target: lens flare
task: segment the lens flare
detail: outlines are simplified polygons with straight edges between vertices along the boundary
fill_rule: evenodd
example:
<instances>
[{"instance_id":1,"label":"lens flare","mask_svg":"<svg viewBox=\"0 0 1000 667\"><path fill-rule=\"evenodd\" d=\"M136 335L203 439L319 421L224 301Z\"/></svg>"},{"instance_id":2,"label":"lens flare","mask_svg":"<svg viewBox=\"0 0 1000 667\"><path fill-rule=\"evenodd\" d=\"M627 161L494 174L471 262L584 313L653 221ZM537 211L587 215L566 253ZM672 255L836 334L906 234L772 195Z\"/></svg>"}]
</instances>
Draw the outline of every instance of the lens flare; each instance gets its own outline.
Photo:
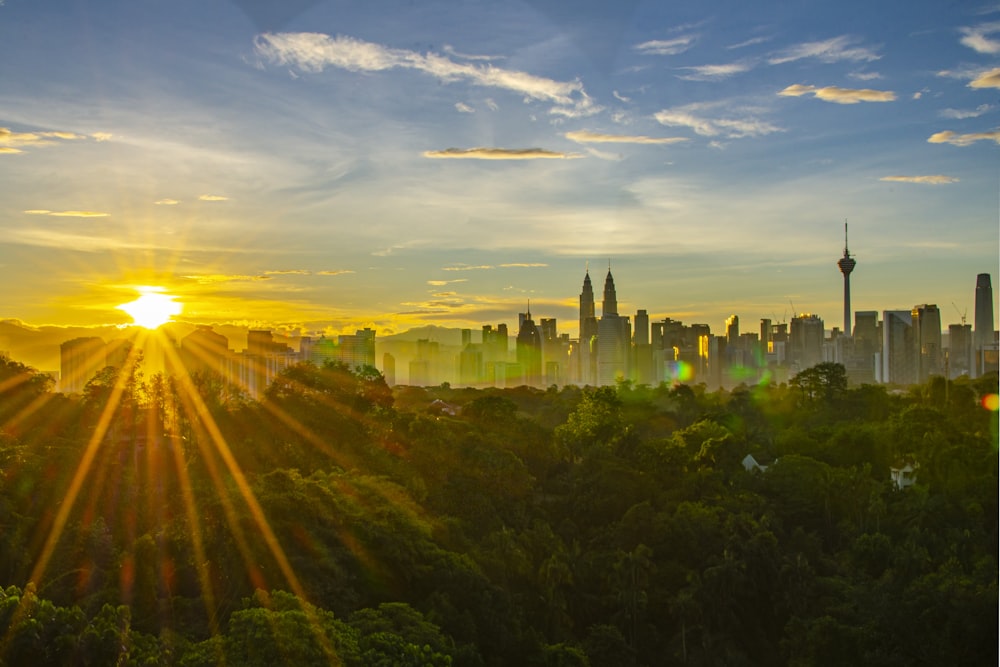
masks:
<instances>
[{"instance_id":1,"label":"lens flare","mask_svg":"<svg viewBox=\"0 0 1000 667\"><path fill-rule=\"evenodd\" d=\"M983 396L982 401L982 405L984 408L993 412L1000 410L1000 395L993 393Z\"/></svg>"}]
</instances>

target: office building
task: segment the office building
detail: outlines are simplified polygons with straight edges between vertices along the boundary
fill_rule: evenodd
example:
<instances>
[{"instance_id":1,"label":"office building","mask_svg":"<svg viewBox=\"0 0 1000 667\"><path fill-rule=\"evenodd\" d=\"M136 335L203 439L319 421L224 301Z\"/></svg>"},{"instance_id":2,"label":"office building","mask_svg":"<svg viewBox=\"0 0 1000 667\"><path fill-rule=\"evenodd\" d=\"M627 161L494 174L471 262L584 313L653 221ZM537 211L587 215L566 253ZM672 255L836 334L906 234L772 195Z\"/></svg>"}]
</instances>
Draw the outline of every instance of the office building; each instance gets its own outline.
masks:
<instances>
[{"instance_id":1,"label":"office building","mask_svg":"<svg viewBox=\"0 0 1000 667\"><path fill-rule=\"evenodd\" d=\"M933 304L922 304L914 307L911 311L911 330L915 376L914 381L921 384L934 375L943 375L942 332L940 313L938 307Z\"/></svg>"}]
</instances>

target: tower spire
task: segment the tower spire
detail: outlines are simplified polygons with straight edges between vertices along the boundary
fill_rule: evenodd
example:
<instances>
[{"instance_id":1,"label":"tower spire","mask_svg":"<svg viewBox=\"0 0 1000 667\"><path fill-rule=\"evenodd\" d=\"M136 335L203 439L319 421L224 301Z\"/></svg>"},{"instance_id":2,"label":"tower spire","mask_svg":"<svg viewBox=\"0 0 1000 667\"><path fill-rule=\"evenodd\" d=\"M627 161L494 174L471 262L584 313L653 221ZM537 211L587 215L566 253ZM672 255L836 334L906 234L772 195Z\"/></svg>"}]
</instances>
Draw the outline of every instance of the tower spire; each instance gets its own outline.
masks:
<instances>
[{"instance_id":1,"label":"tower spire","mask_svg":"<svg viewBox=\"0 0 1000 667\"><path fill-rule=\"evenodd\" d=\"M856 265L856 260L850 254L848 248L848 233L847 220L845 219L844 227L845 235L845 241L843 257L837 262L838 266L844 277L844 335L851 335L851 316L850 285L849 278Z\"/></svg>"}]
</instances>

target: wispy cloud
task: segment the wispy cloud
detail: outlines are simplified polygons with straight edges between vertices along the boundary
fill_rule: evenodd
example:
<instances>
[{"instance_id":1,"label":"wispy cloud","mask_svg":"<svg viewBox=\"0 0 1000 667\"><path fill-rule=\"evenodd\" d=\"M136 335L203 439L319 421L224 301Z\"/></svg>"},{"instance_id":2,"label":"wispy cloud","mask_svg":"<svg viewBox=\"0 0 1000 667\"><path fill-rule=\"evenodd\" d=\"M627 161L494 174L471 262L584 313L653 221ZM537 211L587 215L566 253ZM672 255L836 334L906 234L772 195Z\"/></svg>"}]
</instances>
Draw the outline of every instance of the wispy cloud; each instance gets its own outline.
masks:
<instances>
[{"instance_id":1,"label":"wispy cloud","mask_svg":"<svg viewBox=\"0 0 1000 667\"><path fill-rule=\"evenodd\" d=\"M258 35L255 40L255 51L263 58L273 63L294 67L311 72L319 72L328 66L358 72L375 72L393 69L410 69L430 75L445 83L463 81L479 86L508 90L533 100L552 103L551 113L573 117L590 115L599 111L585 91L580 81L559 81L522 72L489 65L458 62L444 55L433 53L424 54L409 50L392 48L346 36L333 37L319 33L280 33Z\"/></svg>"},{"instance_id":2,"label":"wispy cloud","mask_svg":"<svg viewBox=\"0 0 1000 667\"><path fill-rule=\"evenodd\" d=\"M182 276L183 278L195 281L200 284L219 284L239 282L252 282L270 280L270 276L264 275L232 274L194 274Z\"/></svg>"},{"instance_id":3,"label":"wispy cloud","mask_svg":"<svg viewBox=\"0 0 1000 667\"><path fill-rule=\"evenodd\" d=\"M212 202L217 202L228 201L229 197L213 194L203 194L199 196L199 200L203 201Z\"/></svg>"},{"instance_id":4,"label":"wispy cloud","mask_svg":"<svg viewBox=\"0 0 1000 667\"><path fill-rule=\"evenodd\" d=\"M958 134L950 130L936 133L926 140L930 143L945 143L957 146L967 146L979 141L991 141L1000 144L1000 130L996 130L985 132Z\"/></svg>"},{"instance_id":5,"label":"wispy cloud","mask_svg":"<svg viewBox=\"0 0 1000 667\"><path fill-rule=\"evenodd\" d=\"M690 48L696 40L696 35L687 35L665 40L653 40L641 43L632 47L637 51L645 55L676 55L682 53Z\"/></svg>"},{"instance_id":6,"label":"wispy cloud","mask_svg":"<svg viewBox=\"0 0 1000 667\"><path fill-rule=\"evenodd\" d=\"M301 269L285 269L281 270L266 270L262 273L269 276L274 275L308 275L311 273L309 270Z\"/></svg>"},{"instance_id":7,"label":"wispy cloud","mask_svg":"<svg viewBox=\"0 0 1000 667\"><path fill-rule=\"evenodd\" d=\"M852 72L848 74L848 77L857 80L864 81L877 80L883 78L881 74L876 72Z\"/></svg>"},{"instance_id":8,"label":"wispy cloud","mask_svg":"<svg viewBox=\"0 0 1000 667\"><path fill-rule=\"evenodd\" d=\"M975 77L967 86L971 88L1000 88L1000 67L998 67L982 73Z\"/></svg>"},{"instance_id":9,"label":"wispy cloud","mask_svg":"<svg viewBox=\"0 0 1000 667\"><path fill-rule=\"evenodd\" d=\"M958 178L942 175L921 175L915 176L893 175L881 177L879 181L925 184L938 185L959 182Z\"/></svg>"},{"instance_id":10,"label":"wispy cloud","mask_svg":"<svg viewBox=\"0 0 1000 667\"><path fill-rule=\"evenodd\" d=\"M547 267L550 265L546 263L506 263L498 265L501 268L540 268Z\"/></svg>"},{"instance_id":11,"label":"wispy cloud","mask_svg":"<svg viewBox=\"0 0 1000 667\"><path fill-rule=\"evenodd\" d=\"M538 148L512 149L479 147L468 149L451 148L435 151L424 151L423 156L429 158L462 159L500 160L564 159L576 159L584 156L573 153L565 153Z\"/></svg>"},{"instance_id":12,"label":"wispy cloud","mask_svg":"<svg viewBox=\"0 0 1000 667\"><path fill-rule=\"evenodd\" d=\"M180 204L180 201L175 199L169 198L164 198L154 202L154 205L167 206L172 206Z\"/></svg>"},{"instance_id":13,"label":"wispy cloud","mask_svg":"<svg viewBox=\"0 0 1000 667\"><path fill-rule=\"evenodd\" d=\"M971 27L964 27L959 29L963 36L960 40L961 44L966 46L981 54L993 55L1000 53L1000 40L990 38L990 36L996 33L1000 33L1000 22L993 22Z\"/></svg>"},{"instance_id":14,"label":"wispy cloud","mask_svg":"<svg viewBox=\"0 0 1000 667\"><path fill-rule=\"evenodd\" d=\"M699 113L711 105L701 104L692 104L659 111L653 117L663 125L678 127L689 127L696 133L703 136L731 138L737 138L762 136L784 130L772 124L749 115L741 117L709 118Z\"/></svg>"},{"instance_id":15,"label":"wispy cloud","mask_svg":"<svg viewBox=\"0 0 1000 667\"><path fill-rule=\"evenodd\" d=\"M455 266L444 267L440 270L447 271L463 271L486 270L491 270L495 268L493 265L478 265L474 266L470 265L460 264Z\"/></svg>"},{"instance_id":16,"label":"wispy cloud","mask_svg":"<svg viewBox=\"0 0 1000 667\"><path fill-rule=\"evenodd\" d=\"M642 144L654 144L665 145L688 141L690 139L683 137L653 137L638 135L623 135L599 133L585 130L565 132L564 136L568 139L581 144L590 143L619 143Z\"/></svg>"},{"instance_id":17,"label":"wispy cloud","mask_svg":"<svg viewBox=\"0 0 1000 667\"><path fill-rule=\"evenodd\" d=\"M814 58L827 63L846 61L871 61L878 60L881 56L871 49L861 46L852 46L858 40L846 35L842 35L828 40L798 44L780 51L770 57L768 62L773 65L786 63L808 58Z\"/></svg>"},{"instance_id":18,"label":"wispy cloud","mask_svg":"<svg viewBox=\"0 0 1000 667\"><path fill-rule=\"evenodd\" d=\"M340 269L342 270L325 270L317 271L315 275L326 276L334 276L348 274L352 274L356 272L353 270Z\"/></svg>"},{"instance_id":19,"label":"wispy cloud","mask_svg":"<svg viewBox=\"0 0 1000 667\"><path fill-rule=\"evenodd\" d=\"M107 217L111 214L105 212L73 210L59 211L55 211L40 209L34 209L32 210L25 210L24 213L34 215L41 215L59 217L68 217L91 218Z\"/></svg>"},{"instance_id":20,"label":"wispy cloud","mask_svg":"<svg viewBox=\"0 0 1000 667\"><path fill-rule=\"evenodd\" d=\"M978 117L994 109L996 105L983 104L971 110L952 109L948 108L938 113L941 117L958 120Z\"/></svg>"},{"instance_id":21,"label":"wispy cloud","mask_svg":"<svg viewBox=\"0 0 1000 667\"><path fill-rule=\"evenodd\" d=\"M41 147L54 145L60 140L75 140L83 139L87 137L70 132L55 131L35 132L15 132L5 127L0 127L0 154L11 154L22 153L21 147Z\"/></svg>"},{"instance_id":22,"label":"wispy cloud","mask_svg":"<svg viewBox=\"0 0 1000 667\"><path fill-rule=\"evenodd\" d=\"M896 100L895 92L869 89L850 89L833 86L818 88L812 85L794 84L777 93L780 96L792 96L796 97L808 94L812 94L818 99L828 102L840 104L855 104L861 102L888 102Z\"/></svg>"},{"instance_id":23,"label":"wispy cloud","mask_svg":"<svg viewBox=\"0 0 1000 667\"><path fill-rule=\"evenodd\" d=\"M466 104L461 102L457 102L454 106L456 110L462 113L474 113L476 109Z\"/></svg>"},{"instance_id":24,"label":"wispy cloud","mask_svg":"<svg viewBox=\"0 0 1000 667\"><path fill-rule=\"evenodd\" d=\"M445 286L449 284L455 283L459 283L468 282L468 279L464 278L459 279L449 280L430 280L426 281L428 285L433 286Z\"/></svg>"},{"instance_id":25,"label":"wispy cloud","mask_svg":"<svg viewBox=\"0 0 1000 667\"><path fill-rule=\"evenodd\" d=\"M690 71L690 74L678 75L678 77L684 80L701 81L708 81L724 79L736 74L748 71L752 68L751 64L746 62L733 63L684 67L677 68L683 70Z\"/></svg>"},{"instance_id":26,"label":"wispy cloud","mask_svg":"<svg viewBox=\"0 0 1000 667\"><path fill-rule=\"evenodd\" d=\"M501 60L505 58L505 56L495 55L481 55L467 54L456 51L452 46L447 44L442 46L442 50L447 53L461 59L468 60L486 61Z\"/></svg>"},{"instance_id":27,"label":"wispy cloud","mask_svg":"<svg viewBox=\"0 0 1000 667\"><path fill-rule=\"evenodd\" d=\"M770 41L771 37L765 37L761 36L763 37L758 37L749 39L739 43L727 46L726 49L732 50L739 49L758 44L764 43Z\"/></svg>"},{"instance_id":28,"label":"wispy cloud","mask_svg":"<svg viewBox=\"0 0 1000 667\"><path fill-rule=\"evenodd\" d=\"M94 139L99 142L110 141L113 137L112 133L102 132L96 132L89 135Z\"/></svg>"}]
</instances>

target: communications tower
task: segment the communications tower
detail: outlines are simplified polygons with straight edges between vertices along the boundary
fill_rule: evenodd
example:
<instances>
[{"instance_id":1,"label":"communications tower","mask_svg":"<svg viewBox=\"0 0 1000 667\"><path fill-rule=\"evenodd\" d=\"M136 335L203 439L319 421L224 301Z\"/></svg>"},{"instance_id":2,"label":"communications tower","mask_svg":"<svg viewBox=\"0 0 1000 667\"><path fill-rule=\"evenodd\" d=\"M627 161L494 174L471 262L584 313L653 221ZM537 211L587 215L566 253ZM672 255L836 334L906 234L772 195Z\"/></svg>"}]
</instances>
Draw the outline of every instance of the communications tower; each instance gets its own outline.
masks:
<instances>
[{"instance_id":1,"label":"communications tower","mask_svg":"<svg viewBox=\"0 0 1000 667\"><path fill-rule=\"evenodd\" d=\"M851 335L852 330L851 323L850 277L851 272L853 271L856 265L856 260L849 254L847 238L847 223L845 220L845 244L843 256L837 263L838 266L844 277L844 335Z\"/></svg>"}]
</instances>

